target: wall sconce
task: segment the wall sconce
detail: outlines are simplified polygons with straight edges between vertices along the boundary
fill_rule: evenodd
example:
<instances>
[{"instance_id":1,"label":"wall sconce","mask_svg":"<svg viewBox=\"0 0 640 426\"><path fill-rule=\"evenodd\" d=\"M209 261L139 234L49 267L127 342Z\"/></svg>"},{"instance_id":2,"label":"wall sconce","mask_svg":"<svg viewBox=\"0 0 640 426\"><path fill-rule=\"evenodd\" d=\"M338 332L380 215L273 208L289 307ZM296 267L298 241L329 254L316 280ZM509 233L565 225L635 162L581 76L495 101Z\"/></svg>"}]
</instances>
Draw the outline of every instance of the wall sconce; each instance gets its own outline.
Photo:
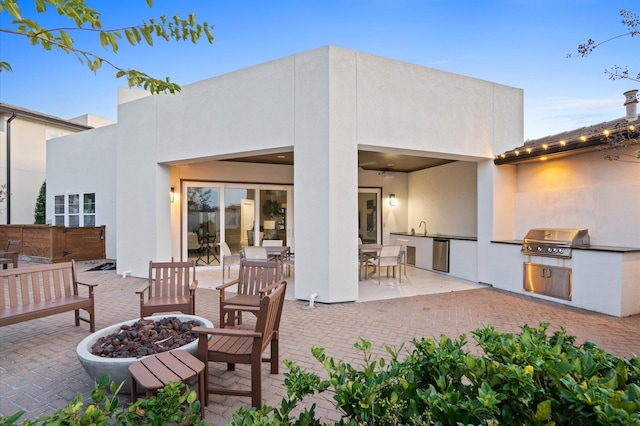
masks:
<instances>
[{"instance_id":1,"label":"wall sconce","mask_svg":"<svg viewBox=\"0 0 640 426\"><path fill-rule=\"evenodd\" d=\"M175 189L176 188L172 187L170 189L170 200L172 204L175 200Z\"/></svg>"},{"instance_id":2,"label":"wall sconce","mask_svg":"<svg viewBox=\"0 0 640 426\"><path fill-rule=\"evenodd\" d=\"M395 205L396 207L396 199L395 194L391 194L389 195L389 199L388 201L390 206L394 207Z\"/></svg>"}]
</instances>

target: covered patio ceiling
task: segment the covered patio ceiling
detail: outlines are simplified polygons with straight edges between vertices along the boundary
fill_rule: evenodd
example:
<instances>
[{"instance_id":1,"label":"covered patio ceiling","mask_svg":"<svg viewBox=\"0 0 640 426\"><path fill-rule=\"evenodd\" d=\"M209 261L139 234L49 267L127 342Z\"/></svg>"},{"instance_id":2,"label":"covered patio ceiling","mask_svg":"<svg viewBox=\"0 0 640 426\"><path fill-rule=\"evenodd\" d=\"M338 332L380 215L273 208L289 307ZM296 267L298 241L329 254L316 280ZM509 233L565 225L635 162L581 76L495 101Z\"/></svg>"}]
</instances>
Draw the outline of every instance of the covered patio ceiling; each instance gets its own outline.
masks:
<instances>
[{"instance_id":1,"label":"covered patio ceiling","mask_svg":"<svg viewBox=\"0 0 640 426\"><path fill-rule=\"evenodd\" d=\"M358 164L361 169L366 170L396 172L412 172L429 168L449 163L455 160L415 156L384 152L379 152L358 150ZM292 151L274 153L259 155L240 157L223 160L226 161L260 163L286 165L294 165L294 156Z\"/></svg>"}]
</instances>

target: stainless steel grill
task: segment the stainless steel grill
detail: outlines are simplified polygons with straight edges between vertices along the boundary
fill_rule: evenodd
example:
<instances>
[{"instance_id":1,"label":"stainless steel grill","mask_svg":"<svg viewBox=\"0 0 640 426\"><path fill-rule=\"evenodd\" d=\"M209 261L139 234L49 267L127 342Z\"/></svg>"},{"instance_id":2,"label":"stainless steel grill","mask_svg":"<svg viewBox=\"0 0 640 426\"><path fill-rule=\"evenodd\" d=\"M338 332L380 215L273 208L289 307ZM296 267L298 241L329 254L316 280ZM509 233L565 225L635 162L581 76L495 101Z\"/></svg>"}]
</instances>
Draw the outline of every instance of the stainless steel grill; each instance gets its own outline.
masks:
<instances>
[{"instance_id":1,"label":"stainless steel grill","mask_svg":"<svg viewBox=\"0 0 640 426\"><path fill-rule=\"evenodd\" d=\"M572 254L572 248L579 247L588 247L590 244L590 237L587 229L557 229L537 228L529 230L523 241L521 253L528 255L534 255L564 258L571 258Z\"/></svg>"}]
</instances>

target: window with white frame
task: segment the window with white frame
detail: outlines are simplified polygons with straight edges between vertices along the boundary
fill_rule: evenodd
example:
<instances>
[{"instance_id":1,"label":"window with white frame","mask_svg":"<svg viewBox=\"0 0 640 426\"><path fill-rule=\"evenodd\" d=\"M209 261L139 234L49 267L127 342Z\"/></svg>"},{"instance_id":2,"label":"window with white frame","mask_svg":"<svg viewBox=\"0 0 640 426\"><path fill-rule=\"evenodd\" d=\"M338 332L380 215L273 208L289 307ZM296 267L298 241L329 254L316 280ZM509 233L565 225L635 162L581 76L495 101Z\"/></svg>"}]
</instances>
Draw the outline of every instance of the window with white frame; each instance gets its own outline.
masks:
<instances>
[{"instance_id":1,"label":"window with white frame","mask_svg":"<svg viewBox=\"0 0 640 426\"><path fill-rule=\"evenodd\" d=\"M54 198L54 221L55 225L65 225L71 227L95 227L96 201L95 193L80 194L56 195Z\"/></svg>"},{"instance_id":2,"label":"window with white frame","mask_svg":"<svg viewBox=\"0 0 640 426\"><path fill-rule=\"evenodd\" d=\"M89 193L83 195L83 226L87 227L91 227L95 226L95 193Z\"/></svg>"},{"instance_id":3,"label":"window with white frame","mask_svg":"<svg viewBox=\"0 0 640 426\"><path fill-rule=\"evenodd\" d=\"M65 225L65 195L56 195L54 198L54 225Z\"/></svg>"}]
</instances>

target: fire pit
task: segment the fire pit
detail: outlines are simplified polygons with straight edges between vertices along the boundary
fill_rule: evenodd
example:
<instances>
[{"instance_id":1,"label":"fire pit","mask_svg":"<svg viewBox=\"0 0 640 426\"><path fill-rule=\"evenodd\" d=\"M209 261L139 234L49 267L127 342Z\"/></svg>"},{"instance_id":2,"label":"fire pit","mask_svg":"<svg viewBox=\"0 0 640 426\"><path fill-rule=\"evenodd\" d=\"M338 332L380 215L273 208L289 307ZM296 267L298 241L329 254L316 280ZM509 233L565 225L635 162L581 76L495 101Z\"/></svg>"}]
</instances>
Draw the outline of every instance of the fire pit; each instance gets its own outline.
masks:
<instances>
[{"instance_id":1,"label":"fire pit","mask_svg":"<svg viewBox=\"0 0 640 426\"><path fill-rule=\"evenodd\" d=\"M125 325L129 326L139 321L139 318L134 320L125 321L97 331L88 336L79 343L76 350L78 359L85 370L95 381L105 374L110 374L111 380L119 384L125 381L121 393L130 394L130 375L127 368L133 363L142 359L137 357L115 358L101 357L92 353L92 346L101 338L118 332ZM174 317L183 322L194 321L199 325L205 327L213 327L213 323L202 317L190 315L164 315L158 316L145 317L145 320L157 321L169 317ZM175 349L185 350L193 355L197 354L198 338L190 343Z\"/></svg>"}]
</instances>

